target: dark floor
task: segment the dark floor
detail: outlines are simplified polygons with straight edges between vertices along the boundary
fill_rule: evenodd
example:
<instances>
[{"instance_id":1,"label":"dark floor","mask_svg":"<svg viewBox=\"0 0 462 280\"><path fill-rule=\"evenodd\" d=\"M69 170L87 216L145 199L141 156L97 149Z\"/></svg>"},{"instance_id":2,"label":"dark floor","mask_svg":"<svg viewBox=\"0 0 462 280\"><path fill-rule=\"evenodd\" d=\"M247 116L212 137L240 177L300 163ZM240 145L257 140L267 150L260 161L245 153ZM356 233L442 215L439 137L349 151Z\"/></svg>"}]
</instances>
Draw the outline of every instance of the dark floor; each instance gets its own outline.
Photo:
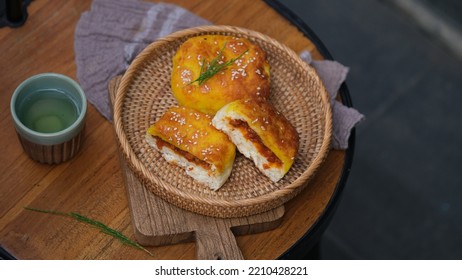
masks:
<instances>
[{"instance_id":1,"label":"dark floor","mask_svg":"<svg viewBox=\"0 0 462 280\"><path fill-rule=\"evenodd\" d=\"M462 259L462 176L460 171L462 164L462 60L438 39L422 29L409 15L385 0L287 0L283 3L297 14L321 39L336 60L350 67L347 83L355 107L367 117L357 128L355 153L352 170L339 207L321 242L321 257L325 259ZM433 9L446 8L437 0L440 6Z\"/></svg>"}]
</instances>

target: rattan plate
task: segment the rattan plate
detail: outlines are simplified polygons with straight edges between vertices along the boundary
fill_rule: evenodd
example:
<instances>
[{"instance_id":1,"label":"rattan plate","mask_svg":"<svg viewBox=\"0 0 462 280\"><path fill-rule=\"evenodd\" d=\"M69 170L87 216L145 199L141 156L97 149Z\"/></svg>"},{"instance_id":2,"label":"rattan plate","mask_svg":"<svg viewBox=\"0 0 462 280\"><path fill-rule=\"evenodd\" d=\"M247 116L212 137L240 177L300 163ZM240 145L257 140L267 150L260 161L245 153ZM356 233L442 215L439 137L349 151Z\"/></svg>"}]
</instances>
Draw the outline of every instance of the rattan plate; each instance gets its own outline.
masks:
<instances>
[{"instance_id":1,"label":"rattan plate","mask_svg":"<svg viewBox=\"0 0 462 280\"><path fill-rule=\"evenodd\" d=\"M263 34L251 30L229 26L202 26L177 32L150 44L133 61L121 79L114 104L114 125L119 144L129 166L148 189L158 196L181 208L204 215L223 218L248 216L270 210L283 204L299 193L308 183L325 158L330 148L332 125L331 111L328 95L320 79L314 70L300 59L292 50ZM266 51L271 69L271 102L296 128L300 137L300 147L293 166L283 179L277 183L273 183L258 171L251 161L238 154L234 163L232 174L225 184L217 191L211 191L207 187L197 183L179 167L167 163L160 154L149 146L145 139L146 130L152 124L170 107L177 104L170 89L172 58L178 48L187 38L207 34L217 34L244 37L259 45Z\"/></svg>"}]
</instances>

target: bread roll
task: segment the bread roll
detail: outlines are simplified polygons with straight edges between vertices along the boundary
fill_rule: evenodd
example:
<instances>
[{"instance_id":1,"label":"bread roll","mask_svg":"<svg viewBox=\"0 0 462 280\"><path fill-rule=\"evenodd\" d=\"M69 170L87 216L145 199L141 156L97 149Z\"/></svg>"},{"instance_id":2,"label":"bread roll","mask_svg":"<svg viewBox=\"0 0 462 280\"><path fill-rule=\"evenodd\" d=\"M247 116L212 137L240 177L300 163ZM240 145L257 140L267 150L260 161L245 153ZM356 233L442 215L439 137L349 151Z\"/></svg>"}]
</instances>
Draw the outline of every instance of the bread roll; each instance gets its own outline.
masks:
<instances>
[{"instance_id":1,"label":"bread roll","mask_svg":"<svg viewBox=\"0 0 462 280\"><path fill-rule=\"evenodd\" d=\"M174 106L167 111L157 122L148 128L146 135L146 139L153 148L159 151L166 161L176 164L185 169L186 173L198 182L203 184L214 190L218 190L225 182L230 175L235 157L235 147L226 135L212 126L211 121L212 117L193 109L179 106Z\"/></svg>"},{"instance_id":2,"label":"bread roll","mask_svg":"<svg viewBox=\"0 0 462 280\"><path fill-rule=\"evenodd\" d=\"M218 111L212 121L213 126L227 134L242 154L253 161L260 171L268 177L274 182L278 182L289 170L293 163L298 150L299 142L299 137L297 131L283 115L274 108L274 106L267 101L262 99L248 99L244 100L237 100L226 105Z\"/></svg>"},{"instance_id":3,"label":"bread roll","mask_svg":"<svg viewBox=\"0 0 462 280\"><path fill-rule=\"evenodd\" d=\"M204 35L190 38L180 46L173 58L173 65L171 81L172 92L180 105L190 107L213 116L221 107L234 100L256 97L268 98L270 91L270 68L264 51L258 46L243 38L220 35ZM237 58L238 59L200 84L199 80L194 82L216 58L217 65L225 64Z\"/></svg>"}]
</instances>

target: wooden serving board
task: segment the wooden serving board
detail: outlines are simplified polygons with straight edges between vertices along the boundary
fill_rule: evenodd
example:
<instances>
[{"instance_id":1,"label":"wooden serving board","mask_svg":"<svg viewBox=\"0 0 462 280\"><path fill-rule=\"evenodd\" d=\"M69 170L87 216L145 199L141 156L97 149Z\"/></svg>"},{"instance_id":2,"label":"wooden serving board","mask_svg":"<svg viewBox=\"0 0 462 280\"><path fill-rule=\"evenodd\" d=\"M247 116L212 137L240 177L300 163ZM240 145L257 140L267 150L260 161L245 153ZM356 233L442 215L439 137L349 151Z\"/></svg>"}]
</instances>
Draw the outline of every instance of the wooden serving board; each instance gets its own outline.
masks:
<instances>
[{"instance_id":1,"label":"wooden serving board","mask_svg":"<svg viewBox=\"0 0 462 280\"><path fill-rule=\"evenodd\" d=\"M177 207L156 196L145 187L127 165L121 151L119 151L121 167L123 173L128 197L135 237L142 246L158 246L174 244L182 242L196 242L196 259L244 259L234 236L262 232L276 228L280 223L284 214L284 205L260 214L239 218L214 218L194 213ZM117 76L110 81L108 87L112 103L122 76Z\"/></svg>"}]
</instances>

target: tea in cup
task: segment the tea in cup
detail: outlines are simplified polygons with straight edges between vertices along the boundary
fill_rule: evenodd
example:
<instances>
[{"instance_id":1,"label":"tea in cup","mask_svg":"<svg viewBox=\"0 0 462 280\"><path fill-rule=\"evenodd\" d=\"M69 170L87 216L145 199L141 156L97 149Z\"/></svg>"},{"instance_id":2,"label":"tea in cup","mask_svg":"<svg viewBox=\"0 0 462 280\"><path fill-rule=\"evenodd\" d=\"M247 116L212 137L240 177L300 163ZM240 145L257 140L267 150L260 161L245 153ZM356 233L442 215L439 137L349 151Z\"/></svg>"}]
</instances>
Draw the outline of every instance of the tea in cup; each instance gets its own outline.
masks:
<instances>
[{"instance_id":1,"label":"tea in cup","mask_svg":"<svg viewBox=\"0 0 462 280\"><path fill-rule=\"evenodd\" d=\"M18 137L25 152L34 160L44 163L60 163L68 160L75 156L83 144L87 102L84 92L77 82L66 76L54 73L45 73L30 77L19 85L14 92L11 100L10 109Z\"/></svg>"}]
</instances>

